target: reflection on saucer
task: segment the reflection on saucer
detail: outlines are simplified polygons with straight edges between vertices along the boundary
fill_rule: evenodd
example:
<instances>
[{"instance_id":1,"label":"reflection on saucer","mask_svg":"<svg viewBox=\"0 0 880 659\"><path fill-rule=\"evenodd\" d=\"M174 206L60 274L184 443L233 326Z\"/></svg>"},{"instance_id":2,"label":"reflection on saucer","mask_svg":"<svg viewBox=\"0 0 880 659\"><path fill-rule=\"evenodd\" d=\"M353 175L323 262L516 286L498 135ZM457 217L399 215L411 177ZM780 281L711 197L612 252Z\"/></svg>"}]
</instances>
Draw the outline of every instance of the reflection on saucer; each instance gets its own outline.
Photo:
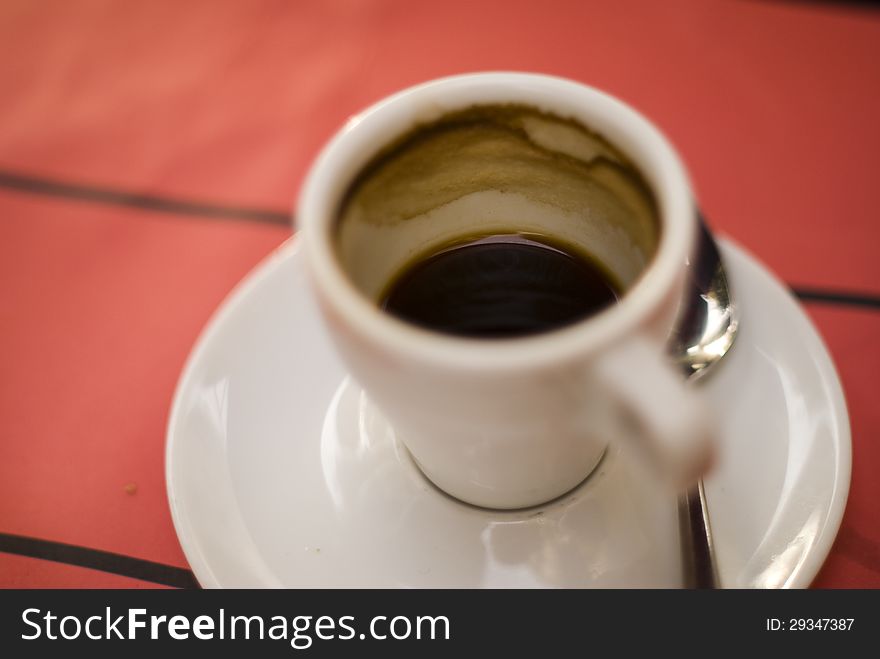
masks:
<instances>
[{"instance_id":1,"label":"reflection on saucer","mask_svg":"<svg viewBox=\"0 0 880 659\"><path fill-rule=\"evenodd\" d=\"M619 587L637 584L644 587L676 587L680 580L674 499L658 502L656 492L631 472L617 450L610 451L593 475L572 492L548 505L519 511L492 511L465 504L442 493L424 477L388 423L352 379L346 378L335 394L327 412L321 435L321 463L327 499L331 501L337 529L358 551L348 559L361 565L366 577L411 587L493 587L568 586Z\"/></svg>"}]
</instances>

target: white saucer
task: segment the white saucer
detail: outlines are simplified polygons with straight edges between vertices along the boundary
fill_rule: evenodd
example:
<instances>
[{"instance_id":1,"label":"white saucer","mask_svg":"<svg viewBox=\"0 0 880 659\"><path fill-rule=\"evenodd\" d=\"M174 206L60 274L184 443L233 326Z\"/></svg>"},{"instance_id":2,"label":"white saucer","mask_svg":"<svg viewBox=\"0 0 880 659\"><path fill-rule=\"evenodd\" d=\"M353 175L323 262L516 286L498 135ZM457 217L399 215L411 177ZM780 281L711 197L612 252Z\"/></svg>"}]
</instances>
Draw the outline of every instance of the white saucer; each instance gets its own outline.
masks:
<instances>
[{"instance_id":1,"label":"white saucer","mask_svg":"<svg viewBox=\"0 0 880 659\"><path fill-rule=\"evenodd\" d=\"M676 587L680 583L675 502L656 495L612 447L595 472L573 493L546 506L525 511L495 512L470 507L447 497L427 482L334 355L305 285L296 240L291 240L269 257L230 295L198 341L177 389L168 429L165 473L172 516L182 547L199 582L205 587L594 587ZM814 578L832 545L841 520L849 488L851 453L849 422L839 381L826 349L806 316L782 285L741 249L724 241L722 248L742 314L741 333L725 364L704 383L718 411L723 453L719 465L706 484L723 585L727 587L806 587Z\"/></svg>"}]
</instances>

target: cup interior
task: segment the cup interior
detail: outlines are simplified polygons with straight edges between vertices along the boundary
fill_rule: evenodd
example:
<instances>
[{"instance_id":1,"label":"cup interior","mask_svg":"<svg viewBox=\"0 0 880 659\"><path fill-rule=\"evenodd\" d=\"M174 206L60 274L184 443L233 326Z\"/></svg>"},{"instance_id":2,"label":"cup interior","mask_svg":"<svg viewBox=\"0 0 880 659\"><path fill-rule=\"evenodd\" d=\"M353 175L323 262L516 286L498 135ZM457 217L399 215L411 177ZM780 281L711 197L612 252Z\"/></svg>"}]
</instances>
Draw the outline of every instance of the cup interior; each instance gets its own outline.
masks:
<instances>
[{"instance_id":1,"label":"cup interior","mask_svg":"<svg viewBox=\"0 0 880 659\"><path fill-rule=\"evenodd\" d=\"M322 307L332 323L380 350L426 366L472 372L507 371L586 358L643 326L662 327L675 316L684 277L684 266L694 244L696 213L687 173L673 148L659 130L630 106L596 89L562 78L528 73L492 72L467 74L431 81L396 93L351 118L321 152L302 185L297 212L310 278ZM543 235L550 230L558 241L581 246L616 279L623 294L617 303L582 321L551 332L504 341L473 341L437 332L427 332L384 311L380 299L384 288L405 266L436 245L476 232L516 229ZM459 126L472 114L479 115L485 107L499 145L518 135L518 158L503 149L447 148L439 163L423 157L432 147L443 153L444 125ZM407 141L424 146L419 171L408 172L406 189L386 173L407 170L395 156L403 158ZM476 180L466 180L448 158L482 171ZM448 189L436 174L439 167L452 175ZM638 173L633 184L631 171L620 177L621 162ZM588 207L583 202L586 187L596 192ZM627 202L643 211L621 213ZM595 199L607 202L604 212L596 211ZM421 197L421 206L406 203Z\"/></svg>"},{"instance_id":2,"label":"cup interior","mask_svg":"<svg viewBox=\"0 0 880 659\"><path fill-rule=\"evenodd\" d=\"M417 125L389 140L355 175L341 197L333 227L333 240L338 261L351 283L368 299L378 302L390 282L409 265L448 245L496 235L523 235L546 240L577 253L599 266L623 293L632 286L653 258L660 242L660 221L656 199L650 185L631 159L602 135L577 121L519 103L494 103L470 105Z\"/></svg>"}]
</instances>

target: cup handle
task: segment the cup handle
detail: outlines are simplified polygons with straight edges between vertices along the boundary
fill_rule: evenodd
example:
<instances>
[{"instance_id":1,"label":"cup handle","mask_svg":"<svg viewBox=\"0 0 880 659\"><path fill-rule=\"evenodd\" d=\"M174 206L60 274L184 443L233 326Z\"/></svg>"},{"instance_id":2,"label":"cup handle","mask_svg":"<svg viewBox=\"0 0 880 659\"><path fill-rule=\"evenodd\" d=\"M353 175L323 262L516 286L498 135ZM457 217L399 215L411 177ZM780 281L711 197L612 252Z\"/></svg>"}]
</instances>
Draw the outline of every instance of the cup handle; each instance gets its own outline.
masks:
<instances>
[{"instance_id":1,"label":"cup handle","mask_svg":"<svg viewBox=\"0 0 880 659\"><path fill-rule=\"evenodd\" d=\"M599 359L597 370L600 380L608 387L617 403L615 434L630 441L656 470L675 487L682 490L695 484L710 467L714 453L714 444L707 403L699 392L687 386L685 378L668 361L661 346L644 336L638 335L604 353Z\"/></svg>"}]
</instances>

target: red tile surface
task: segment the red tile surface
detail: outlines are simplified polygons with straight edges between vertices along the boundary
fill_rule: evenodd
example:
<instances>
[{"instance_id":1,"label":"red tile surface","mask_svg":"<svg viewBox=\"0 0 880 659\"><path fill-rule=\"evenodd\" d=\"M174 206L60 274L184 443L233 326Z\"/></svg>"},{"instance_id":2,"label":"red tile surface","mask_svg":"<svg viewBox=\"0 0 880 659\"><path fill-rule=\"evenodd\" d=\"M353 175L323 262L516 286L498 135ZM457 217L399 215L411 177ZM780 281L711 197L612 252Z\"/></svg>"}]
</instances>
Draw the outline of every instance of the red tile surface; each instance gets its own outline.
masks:
<instances>
[{"instance_id":1,"label":"red tile surface","mask_svg":"<svg viewBox=\"0 0 880 659\"><path fill-rule=\"evenodd\" d=\"M681 150L712 223L741 242L791 283L852 289L880 295L879 234L875 197L880 130L880 11L811 3L714 0L567 2L352 0L122 3L98 0L45 1L7 0L0 9L0 170L212 202L289 209L304 172L319 146L348 115L391 91L432 77L473 70L514 69L555 73L599 86L629 101L657 122ZM288 234L284 227L153 213L0 191L0 343L3 347L0 386L0 530L103 549L180 566L185 564L166 509L162 466L165 423L176 377L199 330L233 284ZM879 479L877 383L880 312L812 308L811 312L833 351L848 396L854 439L853 486L843 532L816 585L827 587L880 587ZM101 573L0 554L0 585L111 585Z\"/></svg>"},{"instance_id":2,"label":"red tile surface","mask_svg":"<svg viewBox=\"0 0 880 659\"><path fill-rule=\"evenodd\" d=\"M264 255L288 235L286 228L162 215L0 192L0 277L4 291L0 317L0 331L6 352L0 391L0 531L86 546L175 565L186 565L173 530L164 494L164 433L174 387L189 349L206 321L231 287ZM137 486L134 495L125 491L128 484Z\"/></svg>"}]
</instances>

